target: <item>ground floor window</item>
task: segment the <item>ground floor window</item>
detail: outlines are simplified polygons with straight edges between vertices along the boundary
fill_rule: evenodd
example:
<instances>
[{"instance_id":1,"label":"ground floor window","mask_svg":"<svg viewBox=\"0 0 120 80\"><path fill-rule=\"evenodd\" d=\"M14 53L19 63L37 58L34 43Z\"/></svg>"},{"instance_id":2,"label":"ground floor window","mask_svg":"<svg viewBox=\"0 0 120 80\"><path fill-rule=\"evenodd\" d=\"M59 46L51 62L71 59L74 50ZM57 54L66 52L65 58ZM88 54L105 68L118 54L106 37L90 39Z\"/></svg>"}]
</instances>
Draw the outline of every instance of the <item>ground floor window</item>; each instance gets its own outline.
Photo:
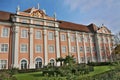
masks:
<instances>
[{"instance_id":1,"label":"ground floor window","mask_svg":"<svg viewBox=\"0 0 120 80\"><path fill-rule=\"evenodd\" d=\"M26 60L22 60L21 63L21 69L27 69L27 61Z\"/></svg>"},{"instance_id":2,"label":"ground floor window","mask_svg":"<svg viewBox=\"0 0 120 80\"><path fill-rule=\"evenodd\" d=\"M42 59L41 58L37 58L35 61L35 68L37 69L42 67Z\"/></svg>"},{"instance_id":3,"label":"ground floor window","mask_svg":"<svg viewBox=\"0 0 120 80\"><path fill-rule=\"evenodd\" d=\"M50 61L50 64L51 66L55 66L55 62L52 58Z\"/></svg>"},{"instance_id":4,"label":"ground floor window","mask_svg":"<svg viewBox=\"0 0 120 80\"><path fill-rule=\"evenodd\" d=\"M6 69L7 67L7 60L0 60L0 69Z\"/></svg>"}]
</instances>

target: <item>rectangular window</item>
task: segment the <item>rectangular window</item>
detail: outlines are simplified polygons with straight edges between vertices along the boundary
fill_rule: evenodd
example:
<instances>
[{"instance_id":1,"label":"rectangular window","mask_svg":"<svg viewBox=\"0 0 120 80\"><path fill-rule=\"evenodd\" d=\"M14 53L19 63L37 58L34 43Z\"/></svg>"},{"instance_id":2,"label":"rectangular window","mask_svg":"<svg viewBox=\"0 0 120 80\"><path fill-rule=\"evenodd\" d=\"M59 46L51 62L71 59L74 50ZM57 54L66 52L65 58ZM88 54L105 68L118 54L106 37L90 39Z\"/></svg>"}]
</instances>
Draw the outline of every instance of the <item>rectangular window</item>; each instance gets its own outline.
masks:
<instances>
[{"instance_id":1,"label":"rectangular window","mask_svg":"<svg viewBox=\"0 0 120 80\"><path fill-rule=\"evenodd\" d=\"M61 41L65 41L66 39L66 38L65 34L61 34Z\"/></svg>"},{"instance_id":2,"label":"rectangular window","mask_svg":"<svg viewBox=\"0 0 120 80\"><path fill-rule=\"evenodd\" d=\"M62 53L66 53L66 46L62 46Z\"/></svg>"},{"instance_id":3,"label":"rectangular window","mask_svg":"<svg viewBox=\"0 0 120 80\"><path fill-rule=\"evenodd\" d=\"M21 34L22 39L23 38L27 38L28 36L28 31L26 29L22 29Z\"/></svg>"},{"instance_id":4,"label":"rectangular window","mask_svg":"<svg viewBox=\"0 0 120 80\"><path fill-rule=\"evenodd\" d=\"M82 42L82 37L80 35L79 40L79 42Z\"/></svg>"},{"instance_id":5,"label":"rectangular window","mask_svg":"<svg viewBox=\"0 0 120 80\"><path fill-rule=\"evenodd\" d=\"M88 53L90 50L90 48L88 46L87 49Z\"/></svg>"},{"instance_id":6,"label":"rectangular window","mask_svg":"<svg viewBox=\"0 0 120 80\"><path fill-rule=\"evenodd\" d=\"M7 28L3 28L2 31L2 37L8 37L9 35L9 29Z\"/></svg>"},{"instance_id":7,"label":"rectangular window","mask_svg":"<svg viewBox=\"0 0 120 80\"><path fill-rule=\"evenodd\" d=\"M40 39L41 37L41 31L36 31L35 35L36 39Z\"/></svg>"},{"instance_id":8,"label":"rectangular window","mask_svg":"<svg viewBox=\"0 0 120 80\"><path fill-rule=\"evenodd\" d=\"M73 34L71 37L71 41L74 42L75 40L75 36Z\"/></svg>"},{"instance_id":9,"label":"rectangular window","mask_svg":"<svg viewBox=\"0 0 120 80\"><path fill-rule=\"evenodd\" d=\"M77 47L73 46L72 45L71 50L74 54L76 52L76 48Z\"/></svg>"},{"instance_id":10,"label":"rectangular window","mask_svg":"<svg viewBox=\"0 0 120 80\"><path fill-rule=\"evenodd\" d=\"M28 20L25 19L21 19L21 22L24 23L28 23Z\"/></svg>"},{"instance_id":11,"label":"rectangular window","mask_svg":"<svg viewBox=\"0 0 120 80\"><path fill-rule=\"evenodd\" d=\"M20 48L21 52L23 52L24 53L28 51L27 44L21 44L21 48L20 46L21 50Z\"/></svg>"},{"instance_id":12,"label":"rectangular window","mask_svg":"<svg viewBox=\"0 0 120 80\"><path fill-rule=\"evenodd\" d=\"M39 53L42 51L41 45L36 45L36 52Z\"/></svg>"},{"instance_id":13,"label":"rectangular window","mask_svg":"<svg viewBox=\"0 0 120 80\"><path fill-rule=\"evenodd\" d=\"M50 22L46 23L49 25L47 26L54 26L54 23Z\"/></svg>"},{"instance_id":14,"label":"rectangular window","mask_svg":"<svg viewBox=\"0 0 120 80\"><path fill-rule=\"evenodd\" d=\"M53 32L49 32L48 37L49 40L54 40L54 33Z\"/></svg>"},{"instance_id":15,"label":"rectangular window","mask_svg":"<svg viewBox=\"0 0 120 80\"><path fill-rule=\"evenodd\" d=\"M52 45L49 46L49 51L50 53L54 53L54 46Z\"/></svg>"},{"instance_id":16,"label":"rectangular window","mask_svg":"<svg viewBox=\"0 0 120 80\"><path fill-rule=\"evenodd\" d=\"M7 60L0 60L0 69L6 69L7 67Z\"/></svg>"},{"instance_id":17,"label":"rectangular window","mask_svg":"<svg viewBox=\"0 0 120 80\"><path fill-rule=\"evenodd\" d=\"M80 51L82 52L83 51L83 47L80 47Z\"/></svg>"},{"instance_id":18,"label":"rectangular window","mask_svg":"<svg viewBox=\"0 0 120 80\"><path fill-rule=\"evenodd\" d=\"M1 44L0 46L1 52L8 52L8 44Z\"/></svg>"}]
</instances>

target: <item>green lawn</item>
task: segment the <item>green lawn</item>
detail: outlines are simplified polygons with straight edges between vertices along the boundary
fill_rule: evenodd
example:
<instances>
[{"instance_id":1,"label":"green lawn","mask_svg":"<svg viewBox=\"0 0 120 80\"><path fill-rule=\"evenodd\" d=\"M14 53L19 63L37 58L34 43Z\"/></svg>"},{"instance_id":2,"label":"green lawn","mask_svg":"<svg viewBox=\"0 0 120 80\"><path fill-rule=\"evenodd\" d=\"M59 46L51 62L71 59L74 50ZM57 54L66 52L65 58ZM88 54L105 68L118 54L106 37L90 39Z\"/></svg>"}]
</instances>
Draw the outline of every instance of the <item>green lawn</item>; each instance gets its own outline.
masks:
<instances>
[{"instance_id":1,"label":"green lawn","mask_svg":"<svg viewBox=\"0 0 120 80\"><path fill-rule=\"evenodd\" d=\"M94 71L92 72L90 72L89 76L93 76L97 74L104 73L102 72L109 71L111 69L110 66L96 66L95 68L94 66Z\"/></svg>"},{"instance_id":2,"label":"green lawn","mask_svg":"<svg viewBox=\"0 0 120 80\"><path fill-rule=\"evenodd\" d=\"M32 72L34 73L29 73L17 74L15 75L18 80L42 80L42 78L44 78L41 73L42 72ZM102 73L106 71L110 70L110 66L96 66L95 68L94 66L94 71L92 72L89 73L91 74L83 75L82 77L90 76L94 76L94 75Z\"/></svg>"}]
</instances>

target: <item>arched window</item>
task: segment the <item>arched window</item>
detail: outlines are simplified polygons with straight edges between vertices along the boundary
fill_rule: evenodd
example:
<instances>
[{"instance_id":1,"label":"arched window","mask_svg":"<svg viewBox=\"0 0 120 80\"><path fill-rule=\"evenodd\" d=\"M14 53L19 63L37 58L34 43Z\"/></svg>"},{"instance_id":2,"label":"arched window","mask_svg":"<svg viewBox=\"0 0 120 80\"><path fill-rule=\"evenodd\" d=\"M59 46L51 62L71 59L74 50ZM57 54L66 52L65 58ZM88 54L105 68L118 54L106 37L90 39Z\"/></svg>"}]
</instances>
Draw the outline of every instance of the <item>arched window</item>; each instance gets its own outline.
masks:
<instances>
[{"instance_id":1,"label":"arched window","mask_svg":"<svg viewBox=\"0 0 120 80\"><path fill-rule=\"evenodd\" d=\"M50 65L53 66L55 65L55 62L52 58L50 61Z\"/></svg>"},{"instance_id":2,"label":"arched window","mask_svg":"<svg viewBox=\"0 0 120 80\"><path fill-rule=\"evenodd\" d=\"M26 60L22 60L21 63L21 69L27 69L27 61Z\"/></svg>"},{"instance_id":3,"label":"arched window","mask_svg":"<svg viewBox=\"0 0 120 80\"><path fill-rule=\"evenodd\" d=\"M41 58L37 58L35 61L35 65L36 69L43 67L42 66L42 59Z\"/></svg>"}]
</instances>

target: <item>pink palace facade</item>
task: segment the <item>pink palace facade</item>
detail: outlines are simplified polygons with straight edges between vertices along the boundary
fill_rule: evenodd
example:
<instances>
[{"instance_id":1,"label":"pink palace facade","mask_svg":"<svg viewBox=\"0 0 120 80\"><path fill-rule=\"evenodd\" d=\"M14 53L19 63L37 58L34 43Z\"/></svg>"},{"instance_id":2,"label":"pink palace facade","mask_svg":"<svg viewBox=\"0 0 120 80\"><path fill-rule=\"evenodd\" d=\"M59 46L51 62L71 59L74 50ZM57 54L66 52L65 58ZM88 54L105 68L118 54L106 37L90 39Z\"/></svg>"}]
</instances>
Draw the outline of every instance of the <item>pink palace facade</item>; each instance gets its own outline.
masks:
<instances>
[{"instance_id":1,"label":"pink palace facade","mask_svg":"<svg viewBox=\"0 0 120 80\"><path fill-rule=\"evenodd\" d=\"M41 68L49 63L56 65L54 66L59 66L59 63L56 63L56 58L64 57L68 55L74 55L74 58L77 63L87 63L88 61L93 62L101 62L112 61L112 56L111 56L113 44L113 35L112 35L110 30L106 28L103 24L101 27L97 27L96 25L92 23L88 25L77 24L75 23L64 21L57 20L55 15L52 17L48 16L45 12L45 10L42 10L34 8L30 8L24 11L20 11L20 8L18 8L16 13L12 13L3 11L0 11L0 69L7 69L13 67L21 69Z\"/></svg>"}]
</instances>

